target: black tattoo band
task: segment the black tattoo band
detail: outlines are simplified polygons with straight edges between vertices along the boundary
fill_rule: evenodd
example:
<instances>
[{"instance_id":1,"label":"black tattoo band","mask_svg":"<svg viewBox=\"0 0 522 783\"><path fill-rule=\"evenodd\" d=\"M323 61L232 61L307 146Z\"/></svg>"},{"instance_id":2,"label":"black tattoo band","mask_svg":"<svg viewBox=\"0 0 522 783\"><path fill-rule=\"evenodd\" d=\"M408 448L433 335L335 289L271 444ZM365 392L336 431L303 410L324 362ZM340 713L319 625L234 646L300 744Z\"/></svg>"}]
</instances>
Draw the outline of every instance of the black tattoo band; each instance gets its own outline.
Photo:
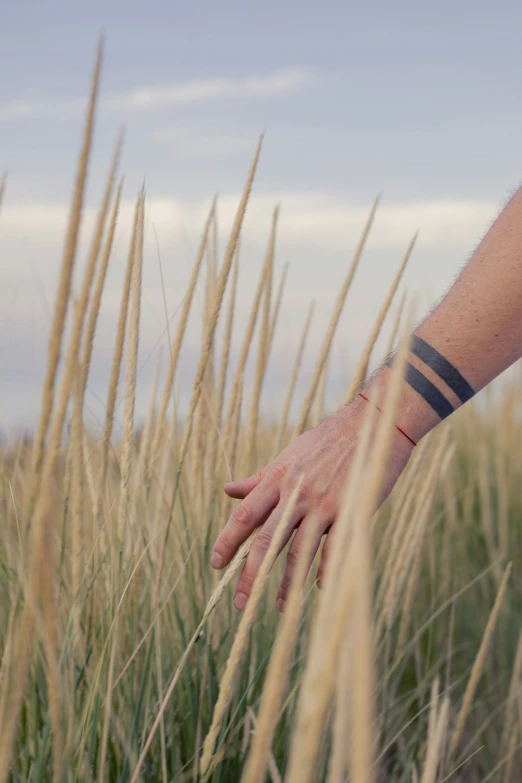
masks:
<instances>
[{"instance_id":1,"label":"black tattoo band","mask_svg":"<svg viewBox=\"0 0 522 783\"><path fill-rule=\"evenodd\" d=\"M441 379L454 393L463 404L473 397L475 392L471 386L454 366L447 360L435 349L418 336L413 334L411 349L412 353L434 371Z\"/></svg>"},{"instance_id":2,"label":"black tattoo band","mask_svg":"<svg viewBox=\"0 0 522 783\"><path fill-rule=\"evenodd\" d=\"M405 377L405 381L428 403L441 419L447 418L455 410L451 404L430 380L425 377L420 371L415 368L412 364L408 363ZM393 361L391 357L386 363L387 367L391 367Z\"/></svg>"},{"instance_id":3,"label":"black tattoo band","mask_svg":"<svg viewBox=\"0 0 522 783\"><path fill-rule=\"evenodd\" d=\"M453 406L431 381L412 365L408 363L405 380L417 393L421 395L424 399L433 409L442 420L448 417L454 410Z\"/></svg>"}]
</instances>

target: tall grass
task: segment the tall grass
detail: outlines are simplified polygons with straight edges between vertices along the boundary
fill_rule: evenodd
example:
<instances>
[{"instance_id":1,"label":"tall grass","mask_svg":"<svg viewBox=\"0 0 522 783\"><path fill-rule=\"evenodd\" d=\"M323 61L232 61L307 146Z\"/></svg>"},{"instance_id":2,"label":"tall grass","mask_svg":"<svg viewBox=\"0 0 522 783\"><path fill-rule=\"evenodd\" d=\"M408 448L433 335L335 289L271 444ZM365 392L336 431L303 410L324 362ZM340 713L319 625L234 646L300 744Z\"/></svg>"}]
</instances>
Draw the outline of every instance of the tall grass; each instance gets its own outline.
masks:
<instances>
[{"instance_id":1,"label":"tall grass","mask_svg":"<svg viewBox=\"0 0 522 783\"><path fill-rule=\"evenodd\" d=\"M244 563L255 535L245 542L224 574L219 577L209 567L210 546L232 508L221 488L226 478L243 476L265 465L295 435L322 418L332 344L375 215L376 201L344 277L307 391L299 401L297 380L311 326L311 304L289 373L278 422L268 423L263 414L263 388L284 295L286 269L273 296L276 210L239 354L233 362L232 340L241 261L239 239L260 152L257 148L221 264L217 244L218 199L211 204L169 355L156 413L157 372L144 432L137 433L134 424L141 314L140 295L146 198L138 197L129 247L104 423L99 434L87 428L83 414L92 350L118 216L121 184L111 205L120 145L110 169L69 333L65 330L91 144L101 53L96 65L55 306L39 425L33 441L22 439L0 447L0 597L0 781L238 781L351 782L520 780L522 700L521 464L518 452L522 431L517 404L522 382L518 369L497 397L468 405L420 445L391 496L376 516L373 511L388 453L407 340L399 340L394 379L379 419L370 405L337 521L338 532L320 594L300 563L282 616L275 609L280 563L269 572L284 526L283 519L243 615L233 610L231 586ZM206 268L202 350L193 380L180 377L180 360L196 286ZM350 399L363 381L375 340L387 316L413 244L402 261L344 398ZM122 442L113 438L115 407L127 341ZM188 414L182 421L170 414L175 386L192 384ZM245 375L252 368L254 389L248 396ZM65 359L59 394L55 394L61 357ZM298 403L297 420L291 421L292 403ZM70 437L62 437L69 416ZM252 356L259 320L257 354Z\"/></svg>"}]
</instances>

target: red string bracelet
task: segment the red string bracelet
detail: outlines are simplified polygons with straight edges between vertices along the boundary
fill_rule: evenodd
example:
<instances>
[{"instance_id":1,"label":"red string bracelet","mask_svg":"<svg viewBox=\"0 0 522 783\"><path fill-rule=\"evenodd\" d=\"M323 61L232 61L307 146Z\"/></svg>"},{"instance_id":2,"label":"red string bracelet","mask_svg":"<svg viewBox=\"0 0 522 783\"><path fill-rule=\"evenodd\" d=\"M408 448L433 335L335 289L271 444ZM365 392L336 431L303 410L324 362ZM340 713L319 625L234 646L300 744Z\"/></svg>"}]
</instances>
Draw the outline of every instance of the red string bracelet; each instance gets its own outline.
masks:
<instances>
[{"instance_id":1,"label":"red string bracelet","mask_svg":"<svg viewBox=\"0 0 522 783\"><path fill-rule=\"evenodd\" d=\"M397 425L395 424L396 429L405 437L406 437L409 442L414 446L418 445L417 444L408 434ZM366 402L370 403L370 400L363 393L359 393L360 394L358 396L362 397ZM383 413L382 409L377 406L375 406L379 412Z\"/></svg>"}]
</instances>

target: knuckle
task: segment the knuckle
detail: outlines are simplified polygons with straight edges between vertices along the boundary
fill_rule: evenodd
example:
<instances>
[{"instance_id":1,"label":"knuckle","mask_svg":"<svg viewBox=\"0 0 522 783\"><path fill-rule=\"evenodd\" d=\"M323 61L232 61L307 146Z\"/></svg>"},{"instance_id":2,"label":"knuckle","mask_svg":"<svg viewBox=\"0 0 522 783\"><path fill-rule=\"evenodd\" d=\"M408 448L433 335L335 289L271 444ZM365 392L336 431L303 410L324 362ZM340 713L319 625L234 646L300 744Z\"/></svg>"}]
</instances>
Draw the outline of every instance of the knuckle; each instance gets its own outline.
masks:
<instances>
[{"instance_id":1,"label":"knuckle","mask_svg":"<svg viewBox=\"0 0 522 783\"><path fill-rule=\"evenodd\" d=\"M316 507L321 518L332 519L336 518L337 510L335 499L327 494L323 494L317 501Z\"/></svg>"},{"instance_id":2,"label":"knuckle","mask_svg":"<svg viewBox=\"0 0 522 783\"><path fill-rule=\"evenodd\" d=\"M266 553L270 545L272 538L271 534L263 529L261 529L256 538L255 543L255 547L259 552Z\"/></svg>"},{"instance_id":3,"label":"knuckle","mask_svg":"<svg viewBox=\"0 0 522 783\"><path fill-rule=\"evenodd\" d=\"M289 588L288 581L287 579L283 579L280 584L279 589L277 592L277 598L282 598L285 602L288 597Z\"/></svg>"},{"instance_id":4,"label":"knuckle","mask_svg":"<svg viewBox=\"0 0 522 783\"><path fill-rule=\"evenodd\" d=\"M299 548L296 546L292 546L289 550L287 556L287 562L291 569L294 569L298 563L300 552Z\"/></svg>"},{"instance_id":5,"label":"knuckle","mask_svg":"<svg viewBox=\"0 0 522 783\"><path fill-rule=\"evenodd\" d=\"M282 463L273 466L271 473L271 479L278 483L283 480L286 473L286 466Z\"/></svg>"},{"instance_id":6,"label":"knuckle","mask_svg":"<svg viewBox=\"0 0 522 783\"><path fill-rule=\"evenodd\" d=\"M232 515L233 520L237 523L242 526L246 526L251 520L252 515L250 510L247 505L239 504L235 509Z\"/></svg>"},{"instance_id":7,"label":"knuckle","mask_svg":"<svg viewBox=\"0 0 522 783\"><path fill-rule=\"evenodd\" d=\"M237 585L237 591L250 595L251 589L255 579L256 574L256 570L252 569L245 568L242 573Z\"/></svg>"},{"instance_id":8,"label":"knuckle","mask_svg":"<svg viewBox=\"0 0 522 783\"><path fill-rule=\"evenodd\" d=\"M288 595L290 586L290 578L286 572L285 573L282 578L278 592L278 598L286 599Z\"/></svg>"}]
</instances>

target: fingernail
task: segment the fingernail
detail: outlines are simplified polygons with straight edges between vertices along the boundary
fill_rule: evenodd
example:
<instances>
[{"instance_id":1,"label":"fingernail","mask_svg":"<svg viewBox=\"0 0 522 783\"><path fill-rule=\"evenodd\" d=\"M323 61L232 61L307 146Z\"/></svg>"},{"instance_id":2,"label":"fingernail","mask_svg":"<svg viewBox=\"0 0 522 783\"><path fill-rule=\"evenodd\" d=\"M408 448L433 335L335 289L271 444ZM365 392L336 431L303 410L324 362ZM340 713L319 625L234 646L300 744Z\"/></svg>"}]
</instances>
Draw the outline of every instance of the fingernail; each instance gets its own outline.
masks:
<instances>
[{"instance_id":1,"label":"fingernail","mask_svg":"<svg viewBox=\"0 0 522 783\"><path fill-rule=\"evenodd\" d=\"M323 584L321 579L318 579L317 582L317 586L319 590L322 590Z\"/></svg>"},{"instance_id":2,"label":"fingernail","mask_svg":"<svg viewBox=\"0 0 522 783\"><path fill-rule=\"evenodd\" d=\"M243 610L244 609L247 602L247 595L243 593L239 592L241 593L237 593L234 599L234 604L235 608L239 610Z\"/></svg>"},{"instance_id":3,"label":"fingernail","mask_svg":"<svg viewBox=\"0 0 522 783\"><path fill-rule=\"evenodd\" d=\"M286 602L283 598L279 598L278 600L277 598L277 607L280 613L284 612Z\"/></svg>"},{"instance_id":4,"label":"fingernail","mask_svg":"<svg viewBox=\"0 0 522 783\"><path fill-rule=\"evenodd\" d=\"M215 569L221 569L223 566L223 557L217 552L213 552L211 556L210 562L211 566Z\"/></svg>"}]
</instances>

